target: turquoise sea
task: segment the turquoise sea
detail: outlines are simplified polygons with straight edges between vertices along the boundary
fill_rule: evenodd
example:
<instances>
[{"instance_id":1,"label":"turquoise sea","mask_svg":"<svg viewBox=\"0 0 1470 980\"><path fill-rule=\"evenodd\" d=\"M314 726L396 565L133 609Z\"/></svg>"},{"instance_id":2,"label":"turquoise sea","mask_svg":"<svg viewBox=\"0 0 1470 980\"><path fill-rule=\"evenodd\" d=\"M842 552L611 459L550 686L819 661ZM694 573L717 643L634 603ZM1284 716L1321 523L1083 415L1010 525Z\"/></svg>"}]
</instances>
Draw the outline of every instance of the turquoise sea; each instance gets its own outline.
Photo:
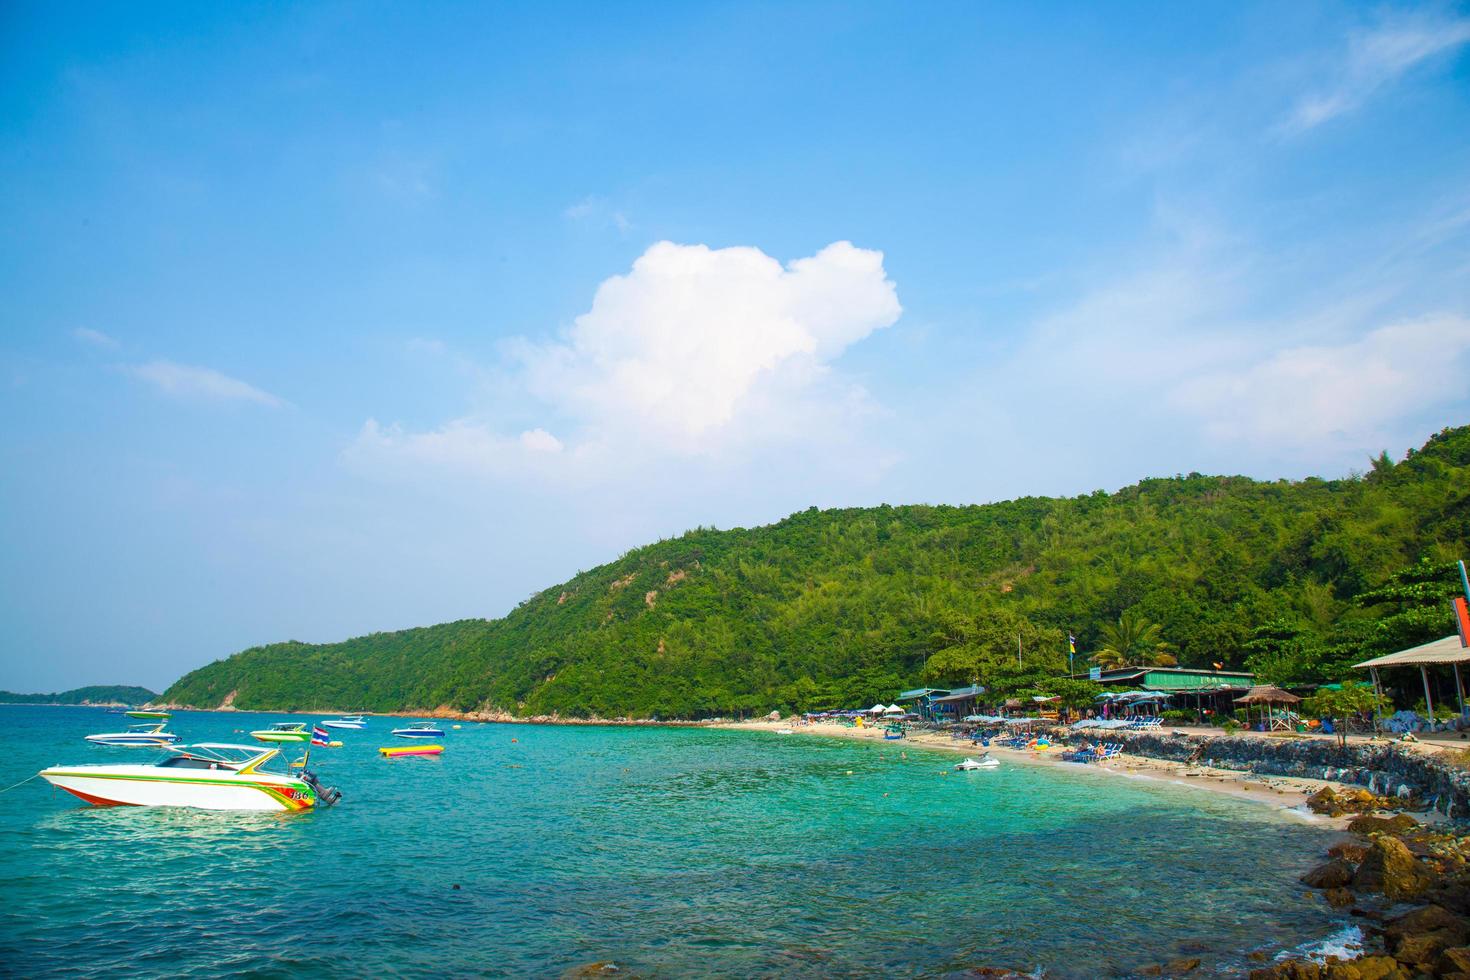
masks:
<instances>
[{"instance_id":1,"label":"turquoise sea","mask_svg":"<svg viewBox=\"0 0 1470 980\"><path fill-rule=\"evenodd\" d=\"M1250 949L1296 945L1338 932L1345 922L1294 880L1324 850L1327 832L1261 806L1171 784L1013 764L996 771L948 775L954 756L887 744L699 729L474 725L448 733L442 758L384 761L375 754L397 719L373 718L367 732L343 732L344 748L314 750L311 767L345 794L341 805L311 813L266 815L138 808L91 808L37 779L0 795L0 972L20 976L549 976L608 959L639 976L941 976L984 965L1039 969L1059 978L1119 975L1177 956L1201 956L1210 968L1234 973ZM50 764L144 760L151 751L89 747L82 735L121 728L127 720L99 709L0 706L0 784L8 786ZM249 741L242 732L293 716L185 712L170 726L188 741Z\"/></svg>"}]
</instances>

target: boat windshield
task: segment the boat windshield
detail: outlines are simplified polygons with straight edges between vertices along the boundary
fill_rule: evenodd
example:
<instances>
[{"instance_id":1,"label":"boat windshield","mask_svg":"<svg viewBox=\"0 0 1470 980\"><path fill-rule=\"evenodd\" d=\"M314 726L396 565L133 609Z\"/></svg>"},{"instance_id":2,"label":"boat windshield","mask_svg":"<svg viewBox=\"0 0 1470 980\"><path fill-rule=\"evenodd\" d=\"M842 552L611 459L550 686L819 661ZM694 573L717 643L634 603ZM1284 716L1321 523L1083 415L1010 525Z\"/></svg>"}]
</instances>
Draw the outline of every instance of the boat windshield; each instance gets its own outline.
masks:
<instances>
[{"instance_id":1,"label":"boat windshield","mask_svg":"<svg viewBox=\"0 0 1470 980\"><path fill-rule=\"evenodd\" d=\"M259 747L218 743L200 743L195 745L180 746L169 750L169 755L155 764L162 768L222 769L237 770L254 763L262 762L279 753L274 749L263 749Z\"/></svg>"}]
</instances>

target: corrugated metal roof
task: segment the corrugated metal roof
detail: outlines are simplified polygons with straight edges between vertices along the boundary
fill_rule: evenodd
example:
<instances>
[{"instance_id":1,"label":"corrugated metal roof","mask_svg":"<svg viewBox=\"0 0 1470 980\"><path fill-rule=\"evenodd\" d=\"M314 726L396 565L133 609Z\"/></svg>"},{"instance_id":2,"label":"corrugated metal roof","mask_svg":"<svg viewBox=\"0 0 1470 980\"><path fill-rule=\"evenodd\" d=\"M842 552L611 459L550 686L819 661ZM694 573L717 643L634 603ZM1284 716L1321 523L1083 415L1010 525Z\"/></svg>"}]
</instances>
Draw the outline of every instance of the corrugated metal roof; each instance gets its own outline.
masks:
<instances>
[{"instance_id":1,"label":"corrugated metal roof","mask_svg":"<svg viewBox=\"0 0 1470 980\"><path fill-rule=\"evenodd\" d=\"M925 688L901 692L897 699L901 701L906 700L910 700L936 694L942 695L950 692L942 689L929 689Z\"/></svg>"},{"instance_id":2,"label":"corrugated metal roof","mask_svg":"<svg viewBox=\"0 0 1470 980\"><path fill-rule=\"evenodd\" d=\"M1426 665L1470 662L1470 650L1462 646L1459 635L1452 635L1398 652L1365 661L1354 665L1359 668Z\"/></svg>"},{"instance_id":3,"label":"corrugated metal roof","mask_svg":"<svg viewBox=\"0 0 1470 980\"><path fill-rule=\"evenodd\" d=\"M985 693L985 687L977 685L954 690L947 695L940 697L936 697L931 700L937 703L974 699Z\"/></svg>"}]
</instances>

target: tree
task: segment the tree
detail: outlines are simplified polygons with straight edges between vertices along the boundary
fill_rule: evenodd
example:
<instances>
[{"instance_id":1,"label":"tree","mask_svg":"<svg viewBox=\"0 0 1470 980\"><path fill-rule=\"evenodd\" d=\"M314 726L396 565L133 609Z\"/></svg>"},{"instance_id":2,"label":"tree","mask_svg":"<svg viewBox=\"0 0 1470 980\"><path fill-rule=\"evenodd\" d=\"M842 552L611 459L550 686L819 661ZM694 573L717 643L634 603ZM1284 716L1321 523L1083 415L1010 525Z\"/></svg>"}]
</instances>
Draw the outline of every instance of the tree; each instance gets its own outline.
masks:
<instances>
[{"instance_id":1,"label":"tree","mask_svg":"<svg viewBox=\"0 0 1470 980\"><path fill-rule=\"evenodd\" d=\"M1388 702L1369 685L1360 682L1346 681L1336 688L1322 688L1302 702L1301 709L1303 713L1334 721L1340 744L1346 745L1346 719L1385 709Z\"/></svg>"},{"instance_id":2,"label":"tree","mask_svg":"<svg viewBox=\"0 0 1470 980\"><path fill-rule=\"evenodd\" d=\"M1162 626L1151 622L1131 608L1123 612L1116 623L1105 624L1101 631L1102 647L1090 658L1101 666L1118 667L1134 665L1167 667L1177 665L1177 660L1168 650L1168 646L1161 638Z\"/></svg>"}]
</instances>

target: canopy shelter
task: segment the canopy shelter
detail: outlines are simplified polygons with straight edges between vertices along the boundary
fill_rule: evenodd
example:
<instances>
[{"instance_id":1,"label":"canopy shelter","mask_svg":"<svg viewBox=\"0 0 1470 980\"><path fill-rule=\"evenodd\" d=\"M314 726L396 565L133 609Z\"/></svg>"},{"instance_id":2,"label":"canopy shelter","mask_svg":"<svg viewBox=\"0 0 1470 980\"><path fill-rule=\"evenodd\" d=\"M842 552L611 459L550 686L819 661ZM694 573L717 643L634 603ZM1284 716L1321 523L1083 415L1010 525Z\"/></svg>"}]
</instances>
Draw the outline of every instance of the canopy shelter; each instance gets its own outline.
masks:
<instances>
[{"instance_id":1,"label":"canopy shelter","mask_svg":"<svg viewBox=\"0 0 1470 980\"><path fill-rule=\"evenodd\" d=\"M1259 685L1251 688L1245 696L1235 699L1235 703L1248 705L1265 705L1265 718L1268 730L1290 730L1290 724L1286 717L1278 718L1273 707L1279 704L1287 705L1300 703L1302 698L1273 685Z\"/></svg>"},{"instance_id":2,"label":"canopy shelter","mask_svg":"<svg viewBox=\"0 0 1470 980\"><path fill-rule=\"evenodd\" d=\"M1470 663L1470 649L1466 648L1458 635L1452 635L1401 651L1358 663L1354 667L1369 670L1376 694L1382 693L1378 671L1386 667L1419 667L1425 694L1426 710L1429 717L1433 721L1433 708L1427 671L1428 666L1448 664L1453 665L1456 689L1462 716L1467 713L1465 695L1460 670L1461 664Z\"/></svg>"},{"instance_id":3,"label":"canopy shelter","mask_svg":"<svg viewBox=\"0 0 1470 980\"><path fill-rule=\"evenodd\" d=\"M950 717L971 712L978 706L978 700L987 690L982 686L975 685L953 690L947 694L932 698L931 705L936 713Z\"/></svg>"},{"instance_id":4,"label":"canopy shelter","mask_svg":"<svg viewBox=\"0 0 1470 980\"><path fill-rule=\"evenodd\" d=\"M867 710L865 713L874 714L883 714L887 707L880 702Z\"/></svg>"},{"instance_id":5,"label":"canopy shelter","mask_svg":"<svg viewBox=\"0 0 1470 980\"><path fill-rule=\"evenodd\" d=\"M886 709L882 710L884 715L903 715L907 713L906 709L895 703L888 705Z\"/></svg>"}]
</instances>

